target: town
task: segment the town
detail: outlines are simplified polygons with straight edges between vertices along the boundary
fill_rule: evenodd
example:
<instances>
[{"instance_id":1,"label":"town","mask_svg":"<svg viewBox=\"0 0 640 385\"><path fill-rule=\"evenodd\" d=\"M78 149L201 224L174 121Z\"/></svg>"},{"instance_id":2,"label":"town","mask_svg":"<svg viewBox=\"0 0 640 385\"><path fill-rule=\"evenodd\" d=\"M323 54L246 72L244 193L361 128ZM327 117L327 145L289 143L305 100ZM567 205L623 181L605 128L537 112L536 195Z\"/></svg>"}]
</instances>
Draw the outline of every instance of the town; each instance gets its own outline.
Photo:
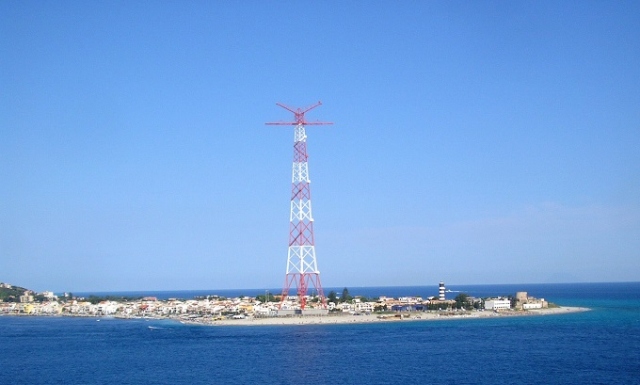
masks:
<instances>
[{"instance_id":1,"label":"town","mask_svg":"<svg viewBox=\"0 0 640 385\"><path fill-rule=\"evenodd\" d=\"M103 297L76 297L68 293L58 296L49 291L38 293L2 282L0 289L5 293L0 299L0 314L9 315L48 315L96 317L109 316L121 318L171 318L190 321L201 319L214 321L231 319L285 317L300 315L297 296L289 296L282 302L281 297L266 294L253 297L240 296L233 298L226 298L214 295L191 299L170 298L162 301L154 297L131 298ZM547 308L550 304L543 299L530 298L526 292L519 292L514 296L491 298L475 298L461 292L453 299L445 299L444 285L441 285L439 295L427 298L417 297L407 297L391 298L383 296L374 299L350 295L348 289L344 289L340 297L333 291L327 297L327 307L323 309L317 296L306 296L310 315L364 315L379 314L383 317L390 314L403 316L418 315L422 312L435 312L443 315L474 311L513 312Z\"/></svg>"}]
</instances>

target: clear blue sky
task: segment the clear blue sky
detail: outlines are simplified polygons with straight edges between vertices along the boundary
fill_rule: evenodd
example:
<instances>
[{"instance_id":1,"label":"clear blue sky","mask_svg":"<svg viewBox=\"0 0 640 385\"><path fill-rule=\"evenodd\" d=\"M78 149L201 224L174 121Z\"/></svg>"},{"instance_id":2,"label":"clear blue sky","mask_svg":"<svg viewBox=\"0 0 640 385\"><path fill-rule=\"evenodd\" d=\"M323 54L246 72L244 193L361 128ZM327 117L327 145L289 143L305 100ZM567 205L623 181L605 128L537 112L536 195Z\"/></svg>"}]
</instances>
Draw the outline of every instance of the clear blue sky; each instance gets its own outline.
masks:
<instances>
[{"instance_id":1,"label":"clear blue sky","mask_svg":"<svg viewBox=\"0 0 640 385\"><path fill-rule=\"evenodd\" d=\"M323 105L310 113L308 119L333 121L336 125L307 128L318 262L324 286L435 285L440 279L452 284L617 281L640 281L640 3L635 1L489 2L274 2L148 1L57 2L0 1L0 280L42 291L211 289L280 287L284 279L287 249L293 128L265 126L264 122L292 118L274 103L304 107L322 99Z\"/></svg>"}]
</instances>

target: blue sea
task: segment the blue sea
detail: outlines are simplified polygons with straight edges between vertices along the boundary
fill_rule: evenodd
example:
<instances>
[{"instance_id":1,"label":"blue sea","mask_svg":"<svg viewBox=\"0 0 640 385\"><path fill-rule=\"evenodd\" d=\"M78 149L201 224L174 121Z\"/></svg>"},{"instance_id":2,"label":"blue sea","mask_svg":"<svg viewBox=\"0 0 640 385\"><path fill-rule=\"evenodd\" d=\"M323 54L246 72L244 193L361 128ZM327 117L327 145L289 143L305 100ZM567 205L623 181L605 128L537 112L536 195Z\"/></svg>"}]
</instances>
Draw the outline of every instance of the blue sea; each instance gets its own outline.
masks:
<instances>
[{"instance_id":1,"label":"blue sea","mask_svg":"<svg viewBox=\"0 0 640 385\"><path fill-rule=\"evenodd\" d=\"M450 286L451 291L463 291L472 296L482 297L528 291L530 296L545 298L560 305L590 307L592 311L562 315L369 324L242 327L191 326L165 320L131 320L53 317L0 317L0 384L374 384L640 384L640 283L626 283L500 285ZM414 287L350 288L350 293L369 296L434 295L437 287ZM263 294L264 290L235 291L161 292L171 297L216 294L226 296Z\"/></svg>"}]
</instances>

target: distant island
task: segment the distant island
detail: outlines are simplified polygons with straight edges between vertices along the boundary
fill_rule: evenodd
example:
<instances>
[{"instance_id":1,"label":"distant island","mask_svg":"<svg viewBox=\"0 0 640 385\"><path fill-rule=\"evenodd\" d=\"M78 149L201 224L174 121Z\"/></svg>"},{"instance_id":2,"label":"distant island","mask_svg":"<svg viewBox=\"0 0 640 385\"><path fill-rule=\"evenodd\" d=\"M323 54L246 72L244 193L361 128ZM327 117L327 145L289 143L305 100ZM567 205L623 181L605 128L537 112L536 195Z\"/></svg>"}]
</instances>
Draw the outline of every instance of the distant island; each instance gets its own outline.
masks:
<instances>
[{"instance_id":1,"label":"distant island","mask_svg":"<svg viewBox=\"0 0 640 385\"><path fill-rule=\"evenodd\" d=\"M52 292L37 293L25 288L0 282L0 315L96 317L172 319L184 323L210 325L254 325L360 323L386 321L440 319L552 314L589 310L584 308L560 307L541 299L531 297L525 292L494 298L476 298L460 292L454 299L448 300L435 296L429 298L415 297L390 298L383 296L376 298L367 298L363 296L352 296L346 287L339 296L333 290L327 297L327 308L321 310L319 297L309 295L308 302L310 309L303 312L296 308L296 297L290 297L282 301L282 297L268 294L251 297L242 296L228 298L212 295L190 299L171 298L163 301L153 297L93 296L76 298L71 292L58 297Z\"/></svg>"}]
</instances>

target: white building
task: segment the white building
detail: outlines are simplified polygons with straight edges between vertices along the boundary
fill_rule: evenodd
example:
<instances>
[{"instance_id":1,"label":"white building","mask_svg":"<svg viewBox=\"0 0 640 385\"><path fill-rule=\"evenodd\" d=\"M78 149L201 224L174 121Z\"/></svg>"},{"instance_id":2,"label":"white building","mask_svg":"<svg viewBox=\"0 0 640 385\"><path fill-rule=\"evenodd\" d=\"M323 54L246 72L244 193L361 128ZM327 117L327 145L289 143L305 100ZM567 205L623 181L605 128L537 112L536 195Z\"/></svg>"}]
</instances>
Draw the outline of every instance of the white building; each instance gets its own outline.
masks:
<instances>
[{"instance_id":1,"label":"white building","mask_svg":"<svg viewBox=\"0 0 640 385\"><path fill-rule=\"evenodd\" d=\"M422 297L399 297L398 300L399 302L404 303L418 303L422 302Z\"/></svg>"},{"instance_id":2,"label":"white building","mask_svg":"<svg viewBox=\"0 0 640 385\"><path fill-rule=\"evenodd\" d=\"M112 301L102 301L94 307L94 314L99 313L105 315L112 315L116 313L119 306L120 306L118 302Z\"/></svg>"},{"instance_id":3,"label":"white building","mask_svg":"<svg viewBox=\"0 0 640 385\"><path fill-rule=\"evenodd\" d=\"M370 302L361 302L355 304L355 311L358 312L362 312L369 313L373 312L374 308L374 303Z\"/></svg>"},{"instance_id":4,"label":"white building","mask_svg":"<svg viewBox=\"0 0 640 385\"><path fill-rule=\"evenodd\" d=\"M510 300L508 299L499 298L495 298L493 299L487 299L484 306L485 310L507 310L511 308Z\"/></svg>"},{"instance_id":5,"label":"white building","mask_svg":"<svg viewBox=\"0 0 640 385\"><path fill-rule=\"evenodd\" d=\"M39 294L50 300L51 300L57 297L55 295L53 292L49 291L45 291Z\"/></svg>"}]
</instances>

